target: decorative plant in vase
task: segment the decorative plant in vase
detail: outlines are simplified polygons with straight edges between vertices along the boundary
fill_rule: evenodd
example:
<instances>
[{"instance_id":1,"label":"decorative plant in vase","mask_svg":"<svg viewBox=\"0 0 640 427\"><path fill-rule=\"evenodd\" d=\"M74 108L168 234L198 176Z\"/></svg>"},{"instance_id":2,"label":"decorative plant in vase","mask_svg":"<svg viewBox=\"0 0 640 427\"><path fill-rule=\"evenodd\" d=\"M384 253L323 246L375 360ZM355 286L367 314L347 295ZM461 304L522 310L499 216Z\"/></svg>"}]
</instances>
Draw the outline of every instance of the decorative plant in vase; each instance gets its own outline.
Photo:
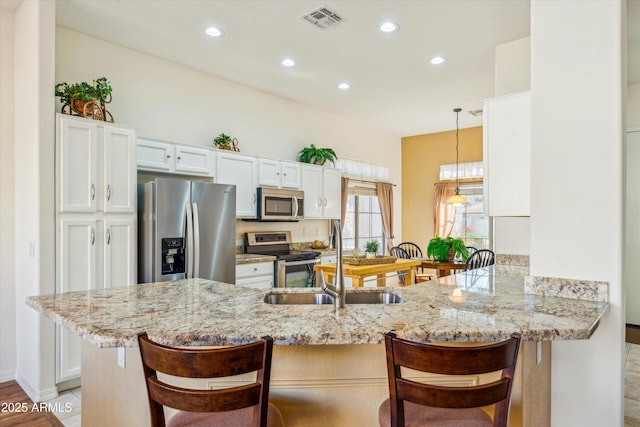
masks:
<instances>
[{"instance_id":1,"label":"decorative plant in vase","mask_svg":"<svg viewBox=\"0 0 640 427\"><path fill-rule=\"evenodd\" d=\"M113 118L110 112L106 108L104 105L111 102L112 87L105 77L101 77L92 81L93 85L86 82L76 83L69 84L65 82L59 83L55 85L55 95L59 97L63 105L61 112L67 114L73 114L94 119L113 122Z\"/></svg>"},{"instance_id":2,"label":"decorative plant in vase","mask_svg":"<svg viewBox=\"0 0 640 427\"><path fill-rule=\"evenodd\" d=\"M305 163L324 165L326 161L330 161L335 167L335 160L337 160L337 156L335 152L330 148L319 148L312 144L310 146L302 149L299 153L299 161Z\"/></svg>"},{"instance_id":3,"label":"decorative plant in vase","mask_svg":"<svg viewBox=\"0 0 640 427\"><path fill-rule=\"evenodd\" d=\"M460 238L455 238L451 237L443 238L436 236L430 240L427 247L427 257L443 262L452 261L456 257L466 261L469 256L464 240Z\"/></svg>"},{"instance_id":4,"label":"decorative plant in vase","mask_svg":"<svg viewBox=\"0 0 640 427\"><path fill-rule=\"evenodd\" d=\"M370 240L365 243L365 250L366 258L375 258L377 254L379 247L379 241L375 240Z\"/></svg>"}]
</instances>

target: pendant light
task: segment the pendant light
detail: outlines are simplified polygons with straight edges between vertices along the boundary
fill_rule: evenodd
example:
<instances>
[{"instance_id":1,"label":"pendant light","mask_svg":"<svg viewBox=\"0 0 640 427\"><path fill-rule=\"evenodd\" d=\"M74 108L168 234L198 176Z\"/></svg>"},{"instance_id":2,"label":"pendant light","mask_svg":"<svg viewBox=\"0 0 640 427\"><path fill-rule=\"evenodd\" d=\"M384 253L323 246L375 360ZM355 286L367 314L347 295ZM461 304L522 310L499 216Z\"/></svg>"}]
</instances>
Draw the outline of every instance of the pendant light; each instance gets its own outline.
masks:
<instances>
[{"instance_id":1,"label":"pendant light","mask_svg":"<svg viewBox=\"0 0 640 427\"><path fill-rule=\"evenodd\" d=\"M447 204L453 204L454 206L458 206L469 203L464 196L459 194L459 163L458 159L459 155L459 129L458 122L459 112L463 109L459 108L455 108L453 110L456 114L456 185L455 194L447 200Z\"/></svg>"}]
</instances>

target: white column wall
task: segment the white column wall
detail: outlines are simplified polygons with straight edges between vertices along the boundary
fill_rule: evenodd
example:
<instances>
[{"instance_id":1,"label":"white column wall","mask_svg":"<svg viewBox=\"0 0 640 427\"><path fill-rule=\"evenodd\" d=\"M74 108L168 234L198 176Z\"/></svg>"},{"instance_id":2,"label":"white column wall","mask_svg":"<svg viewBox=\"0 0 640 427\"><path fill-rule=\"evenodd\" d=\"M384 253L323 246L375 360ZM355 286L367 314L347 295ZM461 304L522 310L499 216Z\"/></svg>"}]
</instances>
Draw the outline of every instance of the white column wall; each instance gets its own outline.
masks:
<instances>
[{"instance_id":1,"label":"white column wall","mask_svg":"<svg viewBox=\"0 0 640 427\"><path fill-rule=\"evenodd\" d=\"M54 216L54 105L52 96L54 65L55 1L24 1L15 13L15 52L20 52L15 57L15 133L14 154L15 176L15 292L17 368L16 379L33 400L39 401L57 396L54 372L55 351L53 323L25 305L26 296L53 293L55 289Z\"/></svg>"},{"instance_id":2,"label":"white column wall","mask_svg":"<svg viewBox=\"0 0 640 427\"><path fill-rule=\"evenodd\" d=\"M0 344L0 382L11 380L15 379L16 364L15 303L14 208L14 89L14 12L4 7L0 7L0 91L1 95L0 100Z\"/></svg>"},{"instance_id":3,"label":"white column wall","mask_svg":"<svg viewBox=\"0 0 640 427\"><path fill-rule=\"evenodd\" d=\"M610 309L593 337L587 341L554 342L552 348L552 425L558 427L621 426L623 418L623 319L621 274L622 216L623 68L624 3L620 0L604 1L554 1L533 0L531 4L532 157L531 262L531 275L606 281L610 283Z\"/></svg>"}]
</instances>

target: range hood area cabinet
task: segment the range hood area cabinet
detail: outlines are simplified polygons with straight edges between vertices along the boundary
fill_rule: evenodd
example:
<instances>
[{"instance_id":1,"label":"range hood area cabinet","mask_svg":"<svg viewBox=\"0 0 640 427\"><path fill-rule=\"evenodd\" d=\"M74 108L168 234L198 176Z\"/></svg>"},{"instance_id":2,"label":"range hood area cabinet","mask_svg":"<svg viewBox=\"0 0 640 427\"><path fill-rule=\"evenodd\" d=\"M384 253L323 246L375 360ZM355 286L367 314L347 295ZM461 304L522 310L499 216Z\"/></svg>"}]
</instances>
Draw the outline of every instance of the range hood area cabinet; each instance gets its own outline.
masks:
<instances>
[{"instance_id":1,"label":"range hood area cabinet","mask_svg":"<svg viewBox=\"0 0 640 427\"><path fill-rule=\"evenodd\" d=\"M483 127L484 197L485 213L489 216L530 216L531 146L531 91L527 91L484 100Z\"/></svg>"},{"instance_id":2,"label":"range hood area cabinet","mask_svg":"<svg viewBox=\"0 0 640 427\"><path fill-rule=\"evenodd\" d=\"M136 249L137 245L136 210L136 132L129 128L89 119L57 114L56 122L56 293L131 285L136 283ZM81 339L67 329L56 325L56 383L75 379L80 377L80 353Z\"/></svg>"}]
</instances>

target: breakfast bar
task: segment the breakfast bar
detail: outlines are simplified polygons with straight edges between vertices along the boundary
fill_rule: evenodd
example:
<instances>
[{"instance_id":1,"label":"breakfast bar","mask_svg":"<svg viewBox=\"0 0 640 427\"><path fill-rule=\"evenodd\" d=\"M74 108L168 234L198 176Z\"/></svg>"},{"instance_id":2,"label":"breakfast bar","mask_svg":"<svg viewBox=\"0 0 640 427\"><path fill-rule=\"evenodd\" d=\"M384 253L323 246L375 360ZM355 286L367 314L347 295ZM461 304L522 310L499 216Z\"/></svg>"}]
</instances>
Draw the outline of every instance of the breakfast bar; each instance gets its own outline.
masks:
<instances>
[{"instance_id":1,"label":"breakfast bar","mask_svg":"<svg viewBox=\"0 0 640 427\"><path fill-rule=\"evenodd\" d=\"M283 414L286 426L377 426L377 406L388 394L383 336L393 329L399 337L422 342L459 343L489 342L505 339L513 332L520 332L524 339L513 396L511 426L549 426L550 343L555 340L585 340L591 337L608 308L606 283L529 277L494 266L411 286L384 288L406 301L398 304L353 304L337 310L333 305L290 305L265 303L266 293L299 293L322 292L318 289L276 289L267 291L200 279L195 279L27 298L28 305L82 337L82 424L94 426L148 426L148 409L136 338L139 332L146 331L152 340L171 345L217 346L243 344L268 334L275 340L270 397ZM353 288L350 293L366 293L379 289Z\"/></svg>"}]
</instances>

